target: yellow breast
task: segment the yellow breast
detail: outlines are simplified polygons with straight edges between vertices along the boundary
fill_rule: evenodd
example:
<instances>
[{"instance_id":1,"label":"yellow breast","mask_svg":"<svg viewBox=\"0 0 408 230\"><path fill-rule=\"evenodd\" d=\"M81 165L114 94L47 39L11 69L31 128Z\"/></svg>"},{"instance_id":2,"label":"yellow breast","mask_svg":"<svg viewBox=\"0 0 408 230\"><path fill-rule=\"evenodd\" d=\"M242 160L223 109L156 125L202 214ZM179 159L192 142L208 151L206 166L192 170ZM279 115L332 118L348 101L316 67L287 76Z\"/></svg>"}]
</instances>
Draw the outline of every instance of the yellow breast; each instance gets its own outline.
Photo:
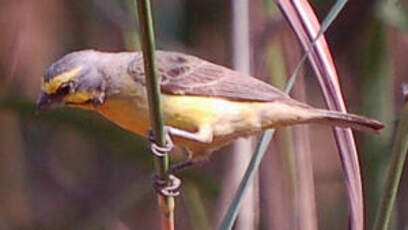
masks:
<instances>
[{"instance_id":1,"label":"yellow breast","mask_svg":"<svg viewBox=\"0 0 408 230\"><path fill-rule=\"evenodd\" d=\"M115 123L121 127L132 132L136 133L140 135L146 135L147 130L150 126L150 122L149 117L148 108L146 103L139 103L133 100L125 98L109 98L101 105L96 108L97 111L111 121Z\"/></svg>"}]
</instances>

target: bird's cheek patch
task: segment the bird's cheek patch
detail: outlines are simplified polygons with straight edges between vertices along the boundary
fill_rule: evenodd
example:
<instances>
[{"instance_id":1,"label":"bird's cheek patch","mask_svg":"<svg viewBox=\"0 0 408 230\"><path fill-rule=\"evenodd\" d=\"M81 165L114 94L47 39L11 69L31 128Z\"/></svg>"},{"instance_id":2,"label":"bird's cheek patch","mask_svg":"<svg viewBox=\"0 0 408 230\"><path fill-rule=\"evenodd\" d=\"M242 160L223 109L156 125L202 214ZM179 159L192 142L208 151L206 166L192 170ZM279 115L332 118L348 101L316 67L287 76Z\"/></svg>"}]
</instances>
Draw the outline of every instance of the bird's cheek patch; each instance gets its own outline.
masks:
<instances>
[{"instance_id":1,"label":"bird's cheek patch","mask_svg":"<svg viewBox=\"0 0 408 230\"><path fill-rule=\"evenodd\" d=\"M92 91L90 92L77 92L67 95L64 99L65 102L70 103L78 104L85 103L92 101L93 99L98 97L98 93L96 91Z\"/></svg>"}]
</instances>

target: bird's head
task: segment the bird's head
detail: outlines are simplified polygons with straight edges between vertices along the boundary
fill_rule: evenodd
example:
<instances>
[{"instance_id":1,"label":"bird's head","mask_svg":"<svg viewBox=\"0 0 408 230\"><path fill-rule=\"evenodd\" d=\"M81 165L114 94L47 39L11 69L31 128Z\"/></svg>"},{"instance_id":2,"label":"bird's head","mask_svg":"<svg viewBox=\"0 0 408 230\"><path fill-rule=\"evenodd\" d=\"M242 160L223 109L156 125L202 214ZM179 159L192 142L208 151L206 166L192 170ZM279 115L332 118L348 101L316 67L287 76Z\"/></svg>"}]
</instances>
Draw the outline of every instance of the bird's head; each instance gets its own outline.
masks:
<instances>
[{"instance_id":1,"label":"bird's head","mask_svg":"<svg viewBox=\"0 0 408 230\"><path fill-rule=\"evenodd\" d=\"M104 73L100 69L100 57L102 53L91 50L85 50L71 53L63 57L51 65L46 71L42 80L42 91L37 103L37 112L40 112L60 106L66 105L82 107L91 107L103 103L105 94L105 84Z\"/></svg>"}]
</instances>

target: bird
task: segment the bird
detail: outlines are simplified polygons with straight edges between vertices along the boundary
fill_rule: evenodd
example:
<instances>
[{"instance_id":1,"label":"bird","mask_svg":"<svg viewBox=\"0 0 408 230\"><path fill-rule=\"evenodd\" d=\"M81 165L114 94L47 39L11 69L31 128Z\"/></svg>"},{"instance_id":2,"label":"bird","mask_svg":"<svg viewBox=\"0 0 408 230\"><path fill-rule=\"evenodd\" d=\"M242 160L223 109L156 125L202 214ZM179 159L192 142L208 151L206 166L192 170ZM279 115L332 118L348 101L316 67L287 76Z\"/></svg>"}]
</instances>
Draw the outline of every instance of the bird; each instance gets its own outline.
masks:
<instances>
[{"instance_id":1,"label":"bird","mask_svg":"<svg viewBox=\"0 0 408 230\"><path fill-rule=\"evenodd\" d=\"M160 85L164 123L168 129L168 133L176 145L187 149L189 162L200 162L206 160L217 149L230 143L237 138L255 135L266 129L301 124L316 123L377 133L385 126L379 121L362 116L317 108L296 100L273 86L251 76L188 54L156 50L155 54ZM149 109L143 58L142 52L103 52L95 50L82 50L70 53L51 64L42 78L41 91L37 104L37 111L41 112L63 106L75 107L97 112L124 129L145 137L150 125Z\"/></svg>"}]
</instances>

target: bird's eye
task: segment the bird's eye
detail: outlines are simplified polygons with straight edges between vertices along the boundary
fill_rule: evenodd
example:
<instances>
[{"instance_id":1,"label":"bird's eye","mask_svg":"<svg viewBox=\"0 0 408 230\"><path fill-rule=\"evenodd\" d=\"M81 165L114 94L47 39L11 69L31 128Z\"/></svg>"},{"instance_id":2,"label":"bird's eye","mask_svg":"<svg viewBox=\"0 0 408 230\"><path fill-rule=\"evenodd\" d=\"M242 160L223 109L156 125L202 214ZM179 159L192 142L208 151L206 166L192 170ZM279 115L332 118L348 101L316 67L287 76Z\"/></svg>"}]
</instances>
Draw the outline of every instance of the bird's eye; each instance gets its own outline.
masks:
<instances>
[{"instance_id":1,"label":"bird's eye","mask_svg":"<svg viewBox=\"0 0 408 230\"><path fill-rule=\"evenodd\" d=\"M66 85L63 85L58 89L57 94L62 96L66 95L70 93L70 85L68 84L64 84Z\"/></svg>"}]
</instances>

